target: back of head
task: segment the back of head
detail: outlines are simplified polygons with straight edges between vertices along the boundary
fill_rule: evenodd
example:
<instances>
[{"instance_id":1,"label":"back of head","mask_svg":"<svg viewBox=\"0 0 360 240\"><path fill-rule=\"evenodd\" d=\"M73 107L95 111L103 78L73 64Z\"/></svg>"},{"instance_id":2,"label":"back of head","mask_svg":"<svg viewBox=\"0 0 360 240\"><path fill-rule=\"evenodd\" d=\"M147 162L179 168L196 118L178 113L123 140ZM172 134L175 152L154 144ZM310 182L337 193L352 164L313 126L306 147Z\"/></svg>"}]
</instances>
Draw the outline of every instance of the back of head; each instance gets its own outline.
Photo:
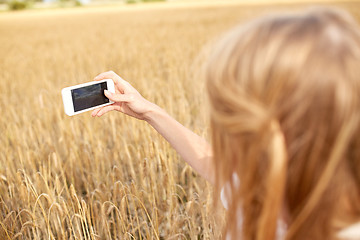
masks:
<instances>
[{"instance_id":1,"label":"back of head","mask_svg":"<svg viewBox=\"0 0 360 240\"><path fill-rule=\"evenodd\" d=\"M286 215L288 224L287 239L337 239L336 232L360 219L360 31L355 21L345 12L333 9L319 8L296 14L280 15L266 17L250 22L231 31L217 44L206 66L206 77L211 109L211 120L213 135L213 144L217 183L217 189L235 173L240 177L240 187L232 186L232 199L228 213L227 231L236 239L240 234L246 239L274 239L277 219ZM239 220L238 209L242 209L242 228L238 226Z\"/></svg>"}]
</instances>

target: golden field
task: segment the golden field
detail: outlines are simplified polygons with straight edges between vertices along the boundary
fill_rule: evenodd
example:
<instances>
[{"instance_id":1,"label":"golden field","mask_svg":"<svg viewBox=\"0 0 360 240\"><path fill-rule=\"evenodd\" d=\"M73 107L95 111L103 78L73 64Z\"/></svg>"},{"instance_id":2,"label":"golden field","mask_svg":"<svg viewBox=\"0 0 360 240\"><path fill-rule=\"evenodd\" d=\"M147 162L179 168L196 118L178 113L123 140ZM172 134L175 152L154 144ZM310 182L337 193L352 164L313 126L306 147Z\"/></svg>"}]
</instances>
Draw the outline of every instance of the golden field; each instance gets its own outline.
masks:
<instances>
[{"instance_id":1,"label":"golden field","mask_svg":"<svg viewBox=\"0 0 360 240\"><path fill-rule=\"evenodd\" d=\"M47 10L0 14L0 209L0 239L217 239L221 236L222 209L214 213L212 186L195 173L176 153L167 142L146 123L123 115L117 112L112 112L100 118L92 118L89 112L70 117L64 114L60 90L64 87L90 81L99 73L112 69L137 88L143 96L158 104L183 124L209 140L208 131L205 90L203 80L195 77L199 64L196 60L204 45L231 27L247 19L276 10L293 10L309 6L309 4L239 4L206 5L159 8L115 7L69 10ZM354 2L331 4L346 8L360 20L360 3Z\"/></svg>"}]
</instances>

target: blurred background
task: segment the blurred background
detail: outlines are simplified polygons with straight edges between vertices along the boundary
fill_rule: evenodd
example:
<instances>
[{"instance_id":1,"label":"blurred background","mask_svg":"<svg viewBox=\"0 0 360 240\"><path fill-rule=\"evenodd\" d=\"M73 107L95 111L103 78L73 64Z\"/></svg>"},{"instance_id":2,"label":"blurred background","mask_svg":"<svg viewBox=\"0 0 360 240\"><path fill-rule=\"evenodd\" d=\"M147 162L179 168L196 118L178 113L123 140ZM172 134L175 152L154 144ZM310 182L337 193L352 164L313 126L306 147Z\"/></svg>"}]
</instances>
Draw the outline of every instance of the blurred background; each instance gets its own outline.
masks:
<instances>
[{"instance_id":1,"label":"blurred background","mask_svg":"<svg viewBox=\"0 0 360 240\"><path fill-rule=\"evenodd\" d=\"M0 0L0 233L0 239L217 239L220 235L223 222L223 207L213 208L213 187L194 172L176 153L167 142L146 123L114 112L94 120L88 112L71 117L65 116L61 95L61 88L90 81L101 72L113 70L137 88L143 96L159 105L184 125L210 141L207 106L204 82L198 73L207 51L220 35L233 27L257 16L282 11L292 12L315 6L330 6L346 9L360 22L360 1L260 0L249 1L241 0L199 0L195 1L185 0L157 1L133 0Z\"/></svg>"}]
</instances>

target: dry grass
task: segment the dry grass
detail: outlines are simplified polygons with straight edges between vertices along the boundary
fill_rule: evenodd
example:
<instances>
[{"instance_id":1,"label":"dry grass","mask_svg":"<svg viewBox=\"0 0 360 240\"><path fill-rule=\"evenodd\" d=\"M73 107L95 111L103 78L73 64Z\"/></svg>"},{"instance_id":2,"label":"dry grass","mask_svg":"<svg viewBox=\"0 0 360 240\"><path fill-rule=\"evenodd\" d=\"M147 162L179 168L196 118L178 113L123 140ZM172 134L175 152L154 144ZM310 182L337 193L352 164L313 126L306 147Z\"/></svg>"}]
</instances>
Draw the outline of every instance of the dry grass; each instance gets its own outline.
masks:
<instances>
[{"instance_id":1,"label":"dry grass","mask_svg":"<svg viewBox=\"0 0 360 240\"><path fill-rule=\"evenodd\" d=\"M238 22L261 13L280 8L299 8L299 5L261 6L238 6L210 8L174 9L131 11L112 9L108 11L81 11L69 13L43 14L28 16L20 14L0 16L0 231L0 239L214 239L219 237L220 229L212 213L212 187L191 170L168 144L147 124L116 113L109 114L99 119L93 119L88 112L71 118L64 115L60 91L63 87L88 81L101 72L112 69L132 83L144 96L160 105L187 127L206 137L207 133L206 113L204 107L204 87L202 81L193 77L194 66L193 61L205 43ZM360 5L355 3L342 5L360 17Z\"/></svg>"}]
</instances>

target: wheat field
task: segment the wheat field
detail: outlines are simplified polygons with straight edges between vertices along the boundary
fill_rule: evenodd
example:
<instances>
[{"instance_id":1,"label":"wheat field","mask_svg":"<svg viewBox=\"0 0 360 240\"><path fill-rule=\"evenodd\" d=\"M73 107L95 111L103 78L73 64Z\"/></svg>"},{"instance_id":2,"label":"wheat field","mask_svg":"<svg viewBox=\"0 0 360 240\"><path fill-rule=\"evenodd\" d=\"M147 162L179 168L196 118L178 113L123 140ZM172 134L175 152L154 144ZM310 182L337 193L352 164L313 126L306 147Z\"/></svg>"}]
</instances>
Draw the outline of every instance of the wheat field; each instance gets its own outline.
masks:
<instances>
[{"instance_id":1,"label":"wheat field","mask_svg":"<svg viewBox=\"0 0 360 240\"><path fill-rule=\"evenodd\" d=\"M143 96L161 106L179 121L197 133L209 139L207 117L205 87L202 79L197 78L198 56L204 45L231 27L247 19L275 10L291 10L307 7L309 4L253 5L227 5L159 9L155 8L130 9L124 10L120 7L97 9L41 11L0 14L0 222L0 239L218 239L221 235L223 209L214 210L212 186L193 171L177 154L165 140L144 122L113 112L101 118L92 118L88 112L70 118L64 114L60 90L64 87L90 81L99 73L112 69L138 89ZM332 4L346 8L355 16L360 17L360 2Z\"/></svg>"}]
</instances>

